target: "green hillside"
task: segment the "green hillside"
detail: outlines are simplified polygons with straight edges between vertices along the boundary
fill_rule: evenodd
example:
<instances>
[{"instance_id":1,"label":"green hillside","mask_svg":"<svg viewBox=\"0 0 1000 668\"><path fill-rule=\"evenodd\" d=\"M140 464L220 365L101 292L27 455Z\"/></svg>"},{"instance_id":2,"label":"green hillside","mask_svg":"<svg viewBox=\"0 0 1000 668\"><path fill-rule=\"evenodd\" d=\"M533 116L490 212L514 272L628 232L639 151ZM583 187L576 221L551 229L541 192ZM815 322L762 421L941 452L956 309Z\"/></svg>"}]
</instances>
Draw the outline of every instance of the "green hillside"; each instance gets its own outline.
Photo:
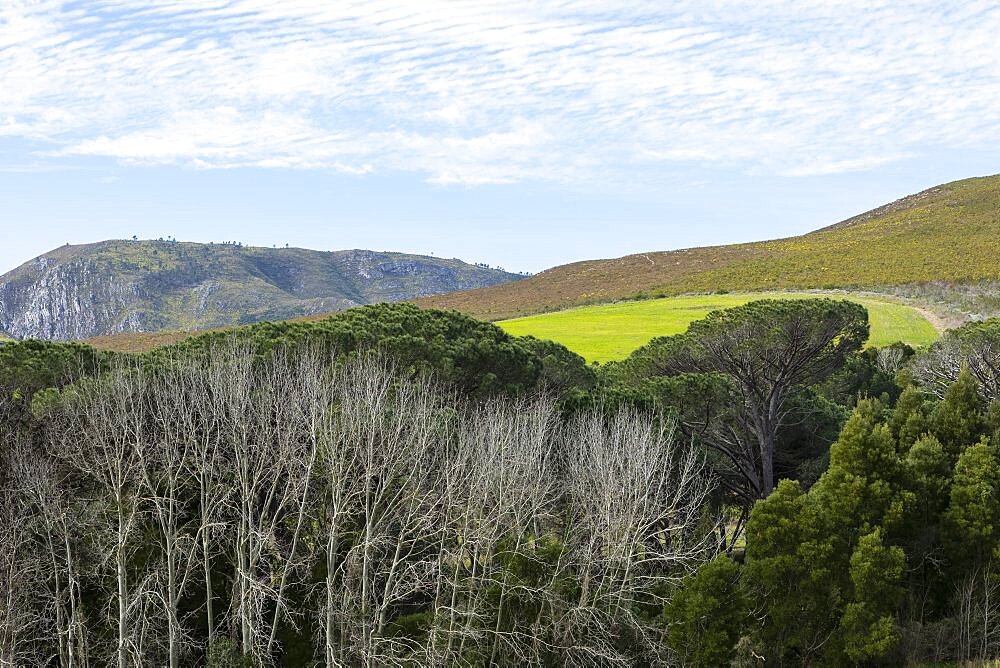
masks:
<instances>
[{"instance_id":1,"label":"green hillside","mask_svg":"<svg viewBox=\"0 0 1000 668\"><path fill-rule=\"evenodd\" d=\"M513 284L418 300L419 305L457 309L485 319L499 320L596 303L606 303L639 296L657 297L699 292L734 291L762 291L780 289L880 288L935 283L968 284L1000 278L1000 175L953 182L930 189L806 235L772 241L641 254L612 259L588 261L559 266Z\"/></svg>"},{"instance_id":2,"label":"green hillside","mask_svg":"<svg viewBox=\"0 0 1000 668\"><path fill-rule=\"evenodd\" d=\"M767 293L688 296L575 308L557 312L503 321L497 323L509 333L517 336L530 335L558 342L590 361L604 362L622 359L655 337L684 332L691 322L702 318L711 311L741 305L756 299L771 298L785 299L822 296L816 293ZM874 299L850 297L868 309L871 328L869 345L881 347L900 340L916 347L928 345L938 337L932 324L914 308L896 303Z\"/></svg>"}]
</instances>

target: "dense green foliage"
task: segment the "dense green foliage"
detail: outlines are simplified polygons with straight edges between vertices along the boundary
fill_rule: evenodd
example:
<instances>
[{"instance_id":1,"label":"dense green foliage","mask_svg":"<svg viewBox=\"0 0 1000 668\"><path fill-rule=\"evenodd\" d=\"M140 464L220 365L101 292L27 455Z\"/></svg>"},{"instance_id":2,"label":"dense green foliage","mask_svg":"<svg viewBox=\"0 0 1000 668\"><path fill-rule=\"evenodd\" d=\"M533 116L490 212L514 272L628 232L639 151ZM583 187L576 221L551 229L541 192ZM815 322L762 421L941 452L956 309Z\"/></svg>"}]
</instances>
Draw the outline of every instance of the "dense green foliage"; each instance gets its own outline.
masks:
<instances>
[{"instance_id":1,"label":"dense green foliage","mask_svg":"<svg viewBox=\"0 0 1000 668\"><path fill-rule=\"evenodd\" d=\"M866 309L852 302L822 299L764 300L710 313L705 319L692 323L686 333L654 339L608 373L621 384L642 386L659 404L673 409L692 438L698 439L729 463L728 487L746 506L773 490L776 452L781 431L786 426L801 421L792 417L815 412L807 404L820 404L817 412L823 412L822 397L811 402L805 388L819 383L844 368L848 359L860 351L869 333Z\"/></svg>"},{"instance_id":2,"label":"dense green foliage","mask_svg":"<svg viewBox=\"0 0 1000 668\"><path fill-rule=\"evenodd\" d=\"M43 389L61 387L76 380L82 376L90 374L107 365L113 356L107 353L102 353L82 344L38 341L9 342L0 346L0 423L0 427L7 428L22 421L29 408L34 394Z\"/></svg>"},{"instance_id":3,"label":"dense green foliage","mask_svg":"<svg viewBox=\"0 0 1000 668\"><path fill-rule=\"evenodd\" d=\"M681 335L656 340L627 360L594 369L558 343L513 335L460 314L396 305L362 307L313 323L270 323L203 335L147 355L111 358L83 346L30 342L0 346L0 578L16 607L0 607L0 652L14 646L20 657L56 656L55 664L86 651L95 666L141 649L159 663L220 665L600 665L893 665L995 659L1000 655L1000 413L988 370L1000 340L995 321L968 326L922 352L903 345L863 349L868 322L857 304L813 299L758 302L713 314ZM760 416L772 421L773 492L733 482L761 463ZM765 397L778 412L756 412Z\"/></svg>"},{"instance_id":4,"label":"dense green foliage","mask_svg":"<svg viewBox=\"0 0 1000 668\"><path fill-rule=\"evenodd\" d=\"M739 583L740 571L738 565L727 556L723 555L703 565L693 576L686 579L683 585L672 597L663 614L669 630L668 640L683 665L704 667L729 665L734 656L735 645L740 637L744 620L748 613L746 600Z\"/></svg>"},{"instance_id":5,"label":"dense green foliage","mask_svg":"<svg viewBox=\"0 0 1000 668\"><path fill-rule=\"evenodd\" d=\"M740 578L740 592L729 594L736 604L745 595L754 614L742 617L740 634L768 663L839 665L995 658L1000 652L998 589L1000 582L1000 466L995 439L997 425L970 374L963 373L940 400L911 385L904 391L893 410L872 399L860 401L831 449L829 467L809 490L792 480L783 480L772 494L754 507L746 532L746 555ZM703 611L718 615L715 602L704 601ZM688 587L697 588L697 578Z\"/></svg>"},{"instance_id":6,"label":"dense green foliage","mask_svg":"<svg viewBox=\"0 0 1000 668\"><path fill-rule=\"evenodd\" d=\"M463 392L479 396L501 394L520 395L544 385L566 392L573 386L587 388L593 384L593 373L581 358L557 344L510 336L498 327L455 312L424 310L409 304L379 304L349 310L315 322L267 322L236 329L208 333L150 353L152 359L169 358L178 354L203 354L219 344L235 340L248 344L261 353L281 347L319 346L331 353L346 354L360 350L376 350L388 356L403 369L413 375L431 371L439 380Z\"/></svg>"}]
</instances>

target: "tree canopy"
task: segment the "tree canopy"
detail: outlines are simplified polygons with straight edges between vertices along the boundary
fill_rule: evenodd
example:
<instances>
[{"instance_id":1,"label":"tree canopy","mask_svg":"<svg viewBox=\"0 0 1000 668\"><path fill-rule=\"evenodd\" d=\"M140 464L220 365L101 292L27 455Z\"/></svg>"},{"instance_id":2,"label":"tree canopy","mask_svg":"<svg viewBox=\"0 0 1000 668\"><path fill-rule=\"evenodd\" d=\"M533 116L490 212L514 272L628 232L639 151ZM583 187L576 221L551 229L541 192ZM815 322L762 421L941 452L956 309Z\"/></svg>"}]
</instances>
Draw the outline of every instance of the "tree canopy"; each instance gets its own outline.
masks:
<instances>
[{"instance_id":1,"label":"tree canopy","mask_svg":"<svg viewBox=\"0 0 1000 668\"><path fill-rule=\"evenodd\" d=\"M709 314L704 320L693 323L685 334L655 339L635 352L621 366L620 377L630 383L647 383L666 405L675 406L690 431L731 462L749 499L767 496L774 487L775 447L780 429L789 424L794 409L792 399L802 387L819 383L844 365L846 358L862 349L869 330L866 310L854 302L825 299L763 300Z\"/></svg>"}]
</instances>

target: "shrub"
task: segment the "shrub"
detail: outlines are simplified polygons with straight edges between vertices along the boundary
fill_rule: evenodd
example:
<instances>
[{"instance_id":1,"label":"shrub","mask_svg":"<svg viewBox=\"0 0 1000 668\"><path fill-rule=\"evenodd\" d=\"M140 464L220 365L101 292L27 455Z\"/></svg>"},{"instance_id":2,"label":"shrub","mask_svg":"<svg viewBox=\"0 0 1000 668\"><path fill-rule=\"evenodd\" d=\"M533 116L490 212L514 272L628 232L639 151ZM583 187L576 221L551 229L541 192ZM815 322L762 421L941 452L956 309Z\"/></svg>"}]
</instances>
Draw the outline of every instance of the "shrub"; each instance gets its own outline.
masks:
<instances>
[{"instance_id":1,"label":"shrub","mask_svg":"<svg viewBox=\"0 0 1000 668\"><path fill-rule=\"evenodd\" d=\"M668 626L668 644L686 666L721 666L730 664L746 618L746 602L739 582L740 568L731 558L723 555L703 565L693 576L687 579L665 607L664 616Z\"/></svg>"}]
</instances>

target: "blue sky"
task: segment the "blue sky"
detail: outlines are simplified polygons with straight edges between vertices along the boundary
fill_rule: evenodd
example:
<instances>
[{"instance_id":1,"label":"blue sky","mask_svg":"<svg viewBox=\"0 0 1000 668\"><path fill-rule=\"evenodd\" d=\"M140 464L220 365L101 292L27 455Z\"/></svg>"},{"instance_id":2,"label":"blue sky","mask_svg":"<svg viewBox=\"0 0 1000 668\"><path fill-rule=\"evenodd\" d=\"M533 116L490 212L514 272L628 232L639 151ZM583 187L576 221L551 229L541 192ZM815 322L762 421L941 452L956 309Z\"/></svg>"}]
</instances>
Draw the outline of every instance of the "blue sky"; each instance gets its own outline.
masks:
<instances>
[{"instance_id":1,"label":"blue sky","mask_svg":"<svg viewBox=\"0 0 1000 668\"><path fill-rule=\"evenodd\" d=\"M4 0L0 2L0 272L57 245L131 236L334 249L357 247L430 253L534 272L563 262L644 251L777 237L805 232L943 181L1000 172L1000 7L994 2L763 1L751 2L417 2L268 0Z\"/></svg>"}]
</instances>

